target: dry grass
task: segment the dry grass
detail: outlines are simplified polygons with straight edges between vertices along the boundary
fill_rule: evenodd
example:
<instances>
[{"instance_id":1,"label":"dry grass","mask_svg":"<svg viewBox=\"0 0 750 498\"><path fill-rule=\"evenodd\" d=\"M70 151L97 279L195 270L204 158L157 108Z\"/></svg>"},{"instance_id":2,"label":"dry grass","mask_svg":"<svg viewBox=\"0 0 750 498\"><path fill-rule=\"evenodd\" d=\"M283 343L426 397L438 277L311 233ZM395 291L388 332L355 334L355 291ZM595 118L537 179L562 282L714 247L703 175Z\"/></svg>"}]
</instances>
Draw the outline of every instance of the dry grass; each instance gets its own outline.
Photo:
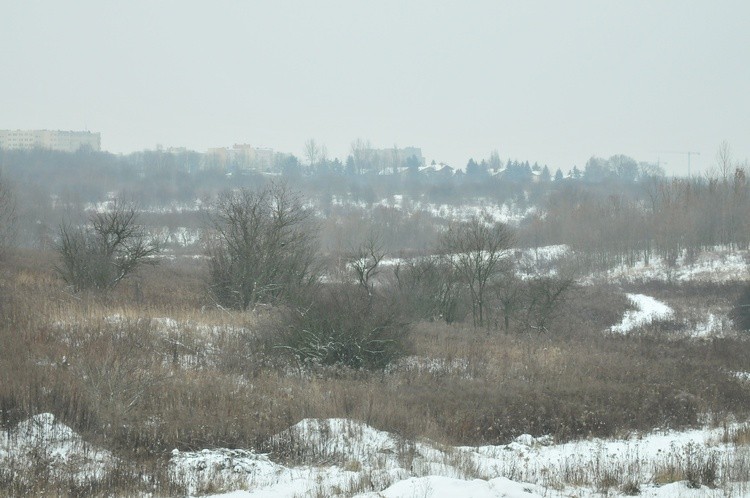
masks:
<instances>
[{"instance_id":1,"label":"dry grass","mask_svg":"<svg viewBox=\"0 0 750 498\"><path fill-rule=\"evenodd\" d=\"M203 269L184 262L163 264L105 296L71 296L54 274L49 253L12 254L0 271L0 424L4 429L39 412L52 412L88 439L136 462L159 462L173 447L186 450L214 447L252 448L303 418L347 417L408 438L425 437L446 444L501 444L522 433L551 434L559 441L590 436L610 437L633 430L697 425L707 412L722 420L731 415L744 418L750 405L749 385L725 373L728 365L733 369L750 371L750 342L741 338L718 339L708 342L661 340L655 334L613 338L600 332L619 319L628 302L613 288L581 289L547 334L519 335L475 330L468 326L429 322L414 324L411 337L415 353L383 372L369 373L334 367L302 369L273 354L267 347L269 331L277 330L278 312L265 308L242 314L216 308L203 290ZM634 489L633 483L610 481L604 476L598 486ZM746 432L730 435L739 445L748 443ZM663 468L664 479L680 477ZM701 470L702 483L711 477ZM58 494L79 494L69 489ZM6 473L3 480L17 482Z\"/></svg>"}]
</instances>

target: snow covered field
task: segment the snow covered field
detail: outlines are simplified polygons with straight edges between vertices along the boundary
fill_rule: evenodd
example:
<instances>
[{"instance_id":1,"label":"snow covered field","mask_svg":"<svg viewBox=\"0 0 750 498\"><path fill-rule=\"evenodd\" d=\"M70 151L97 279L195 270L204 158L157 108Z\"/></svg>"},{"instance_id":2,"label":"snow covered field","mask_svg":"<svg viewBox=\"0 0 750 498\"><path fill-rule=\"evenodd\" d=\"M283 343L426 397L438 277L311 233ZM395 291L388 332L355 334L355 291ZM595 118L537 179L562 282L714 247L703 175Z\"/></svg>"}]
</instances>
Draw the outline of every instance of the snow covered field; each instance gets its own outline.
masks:
<instances>
[{"instance_id":1,"label":"snow covered field","mask_svg":"<svg viewBox=\"0 0 750 498\"><path fill-rule=\"evenodd\" d=\"M744 428L739 425L722 429L654 432L649 434L630 434L619 440L594 439L556 445L550 437L522 435L508 445L473 447L448 447L427 441L415 441L375 429L363 423L345 419L305 419L267 441L268 453L217 448L191 452L173 451L168 466L171 479L184 485L190 495L210 494L233 498L249 497L358 496L365 498L388 497L553 497L624 496L634 494L650 497L706 497L749 496L750 448L726 442L727 436ZM21 423L5 434L0 445L0 467L22 473L25 466L43 463L48 471L77 480L104 479L118 461L111 453L84 442L76 433L49 414L41 414Z\"/></svg>"}]
</instances>

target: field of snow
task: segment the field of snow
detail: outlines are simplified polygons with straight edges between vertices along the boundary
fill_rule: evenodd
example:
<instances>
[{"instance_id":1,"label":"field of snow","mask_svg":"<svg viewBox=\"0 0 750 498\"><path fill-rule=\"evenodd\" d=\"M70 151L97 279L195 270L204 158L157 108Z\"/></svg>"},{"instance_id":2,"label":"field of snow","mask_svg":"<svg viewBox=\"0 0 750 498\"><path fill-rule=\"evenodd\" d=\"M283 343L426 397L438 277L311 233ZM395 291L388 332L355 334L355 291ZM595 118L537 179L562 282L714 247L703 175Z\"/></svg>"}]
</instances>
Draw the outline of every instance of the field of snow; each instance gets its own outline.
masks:
<instances>
[{"instance_id":1,"label":"field of snow","mask_svg":"<svg viewBox=\"0 0 750 498\"><path fill-rule=\"evenodd\" d=\"M192 495L209 493L229 497L357 496L370 498L383 497L429 497L466 496L483 497L622 496L637 489L641 496L658 497L674 496L695 497L748 496L750 485L737 479L747 475L750 453L749 448L722 442L727 432L738 428L659 432L631 435L621 440L588 440L556 445L551 438L523 435L507 445L474 447L448 447L427 441L415 441L375 429L363 423L345 419L304 419L266 442L268 453L234 449L206 449L194 452L172 451L169 466L169 477L185 486ZM80 480L105 477L117 460L111 453L84 442L76 433L49 414L41 414L19 424L4 436L0 445L0 467L21 472L23 466L42 463L51 471ZM708 487L686 481L691 470L710 467L716 472L713 478L720 487Z\"/></svg>"}]
</instances>

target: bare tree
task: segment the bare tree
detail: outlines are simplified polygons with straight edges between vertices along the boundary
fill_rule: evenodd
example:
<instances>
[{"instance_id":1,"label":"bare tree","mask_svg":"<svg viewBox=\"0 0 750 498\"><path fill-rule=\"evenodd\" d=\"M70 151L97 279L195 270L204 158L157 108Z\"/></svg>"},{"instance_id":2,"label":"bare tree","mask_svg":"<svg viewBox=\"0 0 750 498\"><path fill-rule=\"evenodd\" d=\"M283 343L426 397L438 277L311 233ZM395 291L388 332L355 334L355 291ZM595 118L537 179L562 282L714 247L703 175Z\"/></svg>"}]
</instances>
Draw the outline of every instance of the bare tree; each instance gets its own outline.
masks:
<instances>
[{"instance_id":1,"label":"bare tree","mask_svg":"<svg viewBox=\"0 0 750 498\"><path fill-rule=\"evenodd\" d=\"M148 234L144 227L138 224L136 207L116 201L113 208L105 212L92 214L86 226L76 227L69 223L62 224L59 229L59 240L57 246L61 261L56 270L66 283L70 285L75 292L92 289L103 290L110 289L132 274L142 265L157 263L153 257L161 251L161 244Z\"/></svg>"},{"instance_id":2,"label":"bare tree","mask_svg":"<svg viewBox=\"0 0 750 498\"><path fill-rule=\"evenodd\" d=\"M305 156L308 160L311 169L313 168L318 161L321 150L318 146L315 140L311 138L305 142Z\"/></svg>"},{"instance_id":3,"label":"bare tree","mask_svg":"<svg viewBox=\"0 0 750 498\"><path fill-rule=\"evenodd\" d=\"M15 237L16 219L16 205L14 193L9 183L0 176L0 255L12 243Z\"/></svg>"},{"instance_id":4,"label":"bare tree","mask_svg":"<svg viewBox=\"0 0 750 498\"><path fill-rule=\"evenodd\" d=\"M494 279L500 276L510 262L508 257L512 242L514 238L512 230L506 224L500 223L490 224L477 217L473 217L469 222L452 225L443 235L440 240L440 251L455 270L457 274L468 287L471 297L473 322L475 326L483 326L487 322L486 311L487 307L486 292L489 283Z\"/></svg>"},{"instance_id":5,"label":"bare tree","mask_svg":"<svg viewBox=\"0 0 750 498\"><path fill-rule=\"evenodd\" d=\"M377 276L380 271L379 267L386 254L379 233L371 232L365 241L358 247L353 250L350 264L353 269L359 284L371 297L374 287L373 279Z\"/></svg>"},{"instance_id":6,"label":"bare tree","mask_svg":"<svg viewBox=\"0 0 750 498\"><path fill-rule=\"evenodd\" d=\"M311 221L311 214L303 205L299 197L283 185L272 185L265 189L256 191L245 189L223 195L219 200L209 220L209 234L207 251L210 261L210 289L219 304L244 310L258 303L269 303L282 299L286 299L317 284L318 276L317 242Z\"/></svg>"},{"instance_id":7,"label":"bare tree","mask_svg":"<svg viewBox=\"0 0 750 498\"><path fill-rule=\"evenodd\" d=\"M527 301L525 305L526 312L525 327L540 332L548 332L547 327L561 307L574 284L574 280L570 277L548 276L538 276L527 282Z\"/></svg>"},{"instance_id":8,"label":"bare tree","mask_svg":"<svg viewBox=\"0 0 750 498\"><path fill-rule=\"evenodd\" d=\"M493 282L491 288L499 304L500 311L502 312L503 327L505 334L510 333L511 320L522 310L524 302L524 285L512 272L508 272L501 281Z\"/></svg>"},{"instance_id":9,"label":"bare tree","mask_svg":"<svg viewBox=\"0 0 750 498\"><path fill-rule=\"evenodd\" d=\"M364 140L359 138L352 143L350 152L353 159L356 172L360 173L365 170L369 170L372 166L373 160L373 153L372 146L369 140Z\"/></svg>"},{"instance_id":10,"label":"bare tree","mask_svg":"<svg viewBox=\"0 0 750 498\"><path fill-rule=\"evenodd\" d=\"M404 308L409 310L411 315L421 319L435 320L440 319L450 323L454 322L462 318L463 302L460 284L454 276L455 270L442 258L429 255L416 258L409 258L395 265L393 271L399 302L404 303Z\"/></svg>"},{"instance_id":11,"label":"bare tree","mask_svg":"<svg viewBox=\"0 0 750 498\"><path fill-rule=\"evenodd\" d=\"M731 147L727 141L723 141L720 146L716 154L716 161L719 172L724 184L728 182L734 171L731 151Z\"/></svg>"}]
</instances>

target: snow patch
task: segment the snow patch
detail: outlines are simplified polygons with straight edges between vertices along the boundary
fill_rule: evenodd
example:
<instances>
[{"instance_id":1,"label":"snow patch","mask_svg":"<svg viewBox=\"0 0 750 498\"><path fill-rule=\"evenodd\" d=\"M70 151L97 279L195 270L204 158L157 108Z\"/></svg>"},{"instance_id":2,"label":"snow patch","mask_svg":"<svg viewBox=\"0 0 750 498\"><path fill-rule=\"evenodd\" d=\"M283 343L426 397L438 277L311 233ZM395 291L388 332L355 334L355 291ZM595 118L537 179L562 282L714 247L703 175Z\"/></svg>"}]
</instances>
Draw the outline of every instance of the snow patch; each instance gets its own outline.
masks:
<instances>
[{"instance_id":1,"label":"snow patch","mask_svg":"<svg viewBox=\"0 0 750 498\"><path fill-rule=\"evenodd\" d=\"M21 422L14 428L6 433L0 445L0 467L16 470L22 476L26 473L33 473L41 465L53 474L64 471L76 481L82 482L93 477L101 478L116 462L115 457L109 452L85 442L79 435L68 426L57 421L52 413L41 413Z\"/></svg>"},{"instance_id":2,"label":"snow patch","mask_svg":"<svg viewBox=\"0 0 750 498\"><path fill-rule=\"evenodd\" d=\"M630 310L626 311L621 322L616 325L611 327L611 332L625 334L637 328L651 323L655 320L662 319L668 319L674 315L674 311L667 305L657 300L652 297L641 294L627 294L628 299L638 308L635 310Z\"/></svg>"},{"instance_id":3,"label":"snow patch","mask_svg":"<svg viewBox=\"0 0 750 498\"><path fill-rule=\"evenodd\" d=\"M445 498L453 498L462 496L476 498L541 498L548 495L547 491L531 484L519 483L503 477L486 480L477 479L471 480L464 480L440 476L427 476L425 477L413 477L399 482L380 492L356 495L363 498L391 498L414 497Z\"/></svg>"}]
</instances>

